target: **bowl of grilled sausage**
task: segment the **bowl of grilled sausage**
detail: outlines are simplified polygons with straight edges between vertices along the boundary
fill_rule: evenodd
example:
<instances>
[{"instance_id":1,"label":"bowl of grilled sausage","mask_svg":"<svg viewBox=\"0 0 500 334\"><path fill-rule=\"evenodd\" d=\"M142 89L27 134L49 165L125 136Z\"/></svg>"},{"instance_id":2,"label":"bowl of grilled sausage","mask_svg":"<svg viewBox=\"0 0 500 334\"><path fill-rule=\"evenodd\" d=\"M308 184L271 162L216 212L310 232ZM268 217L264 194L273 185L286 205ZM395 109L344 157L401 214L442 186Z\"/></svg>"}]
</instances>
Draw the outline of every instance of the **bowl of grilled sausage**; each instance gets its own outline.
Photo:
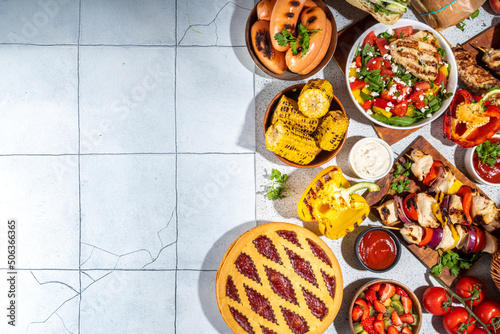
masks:
<instances>
[{"instance_id":1,"label":"bowl of grilled sausage","mask_svg":"<svg viewBox=\"0 0 500 334\"><path fill-rule=\"evenodd\" d=\"M263 72L275 78L290 81L296 81L305 79L315 74L325 67L332 57L337 43L337 30L335 20L327 5L322 0L262 0L252 10L247 21L245 35L247 49L253 61Z\"/></svg>"},{"instance_id":2,"label":"bowl of grilled sausage","mask_svg":"<svg viewBox=\"0 0 500 334\"><path fill-rule=\"evenodd\" d=\"M313 79L304 84L294 85L283 90L273 98L266 111L263 124L266 148L272 152L280 160L289 165L300 168L313 168L324 164L336 156L343 146L346 139L349 123L349 119L341 103L333 94L333 87L329 81L321 79Z\"/></svg>"},{"instance_id":3,"label":"bowl of grilled sausage","mask_svg":"<svg viewBox=\"0 0 500 334\"><path fill-rule=\"evenodd\" d=\"M426 24L414 20L401 19L394 25L377 24L370 28L358 38L350 52L345 71L347 86L356 108L369 120L375 124L394 129L405 129L418 128L435 120L448 108L457 86L458 75L456 61L450 46L440 34Z\"/></svg>"}]
</instances>

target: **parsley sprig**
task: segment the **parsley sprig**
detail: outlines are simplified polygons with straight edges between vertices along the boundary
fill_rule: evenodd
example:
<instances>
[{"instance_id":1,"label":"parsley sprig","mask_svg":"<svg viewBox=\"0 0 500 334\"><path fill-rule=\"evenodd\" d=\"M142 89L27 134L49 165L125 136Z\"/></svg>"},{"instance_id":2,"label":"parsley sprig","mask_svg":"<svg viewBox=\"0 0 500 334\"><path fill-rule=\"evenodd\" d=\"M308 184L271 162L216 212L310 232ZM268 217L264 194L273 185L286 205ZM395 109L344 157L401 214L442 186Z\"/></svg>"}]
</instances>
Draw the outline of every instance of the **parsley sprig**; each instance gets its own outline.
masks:
<instances>
[{"instance_id":1,"label":"parsley sprig","mask_svg":"<svg viewBox=\"0 0 500 334\"><path fill-rule=\"evenodd\" d=\"M285 46L290 42L290 47L294 55L301 51L301 57L305 55L309 51L310 38L315 34L322 30L309 30L300 23L297 28L298 33L298 37L293 36L291 32L284 28L281 33L276 33L274 37L280 46Z\"/></svg>"},{"instance_id":2,"label":"parsley sprig","mask_svg":"<svg viewBox=\"0 0 500 334\"><path fill-rule=\"evenodd\" d=\"M481 252L474 253L470 259L460 257L460 255L453 251L447 251L445 252L439 251L440 257L438 264L431 268L431 273L437 276L440 275L445 267L448 267L452 275L457 276L461 269L470 269L471 267L482 254Z\"/></svg>"},{"instance_id":3,"label":"parsley sprig","mask_svg":"<svg viewBox=\"0 0 500 334\"><path fill-rule=\"evenodd\" d=\"M288 177L288 175L286 174L282 174L279 170L275 169L273 169L271 173L270 180L274 182L273 183L272 185L268 187L269 189L267 195L270 200L282 199L286 196L281 194L284 189L291 197L291 194L288 189L285 183Z\"/></svg>"},{"instance_id":4,"label":"parsley sprig","mask_svg":"<svg viewBox=\"0 0 500 334\"><path fill-rule=\"evenodd\" d=\"M480 161L480 164L487 164L493 167L497 163L497 159L500 155L500 144L498 143L490 143L492 142L488 140L483 143L477 146L475 150L477 154Z\"/></svg>"}]
</instances>

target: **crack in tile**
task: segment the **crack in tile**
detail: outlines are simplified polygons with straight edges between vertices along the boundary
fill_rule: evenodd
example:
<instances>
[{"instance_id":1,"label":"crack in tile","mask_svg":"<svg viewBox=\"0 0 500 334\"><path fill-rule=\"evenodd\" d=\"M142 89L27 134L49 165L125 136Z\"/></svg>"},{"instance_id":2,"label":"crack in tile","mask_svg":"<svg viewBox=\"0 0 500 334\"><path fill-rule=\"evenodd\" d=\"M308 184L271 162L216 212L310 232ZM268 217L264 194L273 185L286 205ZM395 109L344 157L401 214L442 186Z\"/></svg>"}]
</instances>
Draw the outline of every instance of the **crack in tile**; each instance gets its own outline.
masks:
<instances>
[{"instance_id":1,"label":"crack in tile","mask_svg":"<svg viewBox=\"0 0 500 334\"><path fill-rule=\"evenodd\" d=\"M196 31L192 28L195 27L207 27L213 24L214 24L215 28L215 30L216 40L215 45L209 45L212 46L218 46L218 34L217 29L218 29L217 25L215 21L216 21L219 15L225 8L227 5L232 4L238 8L245 10L251 11L253 9L244 7L231 1L229 1L224 4L219 10L216 14L212 21L211 21L207 24L189 24L188 28L185 31L183 35L177 44L177 45L181 45L182 42L187 34L189 30Z\"/></svg>"},{"instance_id":2,"label":"crack in tile","mask_svg":"<svg viewBox=\"0 0 500 334\"><path fill-rule=\"evenodd\" d=\"M40 282L37 278L33 272L34 271L30 271L33 277L39 285L52 284L59 284L63 285L67 287L76 293L79 294L79 292L69 285L63 282L59 281L52 281Z\"/></svg>"},{"instance_id":3,"label":"crack in tile","mask_svg":"<svg viewBox=\"0 0 500 334\"><path fill-rule=\"evenodd\" d=\"M61 321L63 325L67 332L72 334L74 333L70 331L67 327L64 321L60 315L56 312L55 314Z\"/></svg>"},{"instance_id":4,"label":"crack in tile","mask_svg":"<svg viewBox=\"0 0 500 334\"><path fill-rule=\"evenodd\" d=\"M81 291L82 294L89 288L96 283L113 273L116 270L114 269L112 270L111 270L106 274L99 278L94 280L94 282L90 283L86 288Z\"/></svg>"},{"instance_id":5,"label":"crack in tile","mask_svg":"<svg viewBox=\"0 0 500 334\"><path fill-rule=\"evenodd\" d=\"M83 271L82 270L82 274L86 275L88 277L94 282L96 282L96 281L92 276L87 273Z\"/></svg>"},{"instance_id":6,"label":"crack in tile","mask_svg":"<svg viewBox=\"0 0 500 334\"><path fill-rule=\"evenodd\" d=\"M87 246L92 247L99 250L117 257L113 270L118 266L119 261L122 257L141 252L147 252L153 262L153 257L150 251L146 249L141 249L122 254L116 254L112 252L99 247L82 241L81 243Z\"/></svg>"},{"instance_id":7,"label":"crack in tile","mask_svg":"<svg viewBox=\"0 0 500 334\"><path fill-rule=\"evenodd\" d=\"M70 333L72 333L67 328L66 324L65 324L63 319L57 314L57 311L63 307L66 303L70 301L76 297L80 295L80 293L77 293L76 295L66 300L58 307L43 321L34 321L29 324L27 328L27 332L28 332L31 325L36 324L43 324L50 320L51 317L55 314L58 316L62 323L65 329Z\"/></svg>"}]
</instances>

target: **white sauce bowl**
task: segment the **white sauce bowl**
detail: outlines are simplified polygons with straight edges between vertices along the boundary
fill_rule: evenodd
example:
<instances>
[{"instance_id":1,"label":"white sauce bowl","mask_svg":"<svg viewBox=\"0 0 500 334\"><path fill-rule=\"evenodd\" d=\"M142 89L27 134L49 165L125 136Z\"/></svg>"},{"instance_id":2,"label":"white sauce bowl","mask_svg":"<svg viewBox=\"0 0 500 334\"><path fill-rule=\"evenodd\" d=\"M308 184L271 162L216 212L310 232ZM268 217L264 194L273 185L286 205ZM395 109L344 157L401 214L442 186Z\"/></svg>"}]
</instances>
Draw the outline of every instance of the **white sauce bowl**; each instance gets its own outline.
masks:
<instances>
[{"instance_id":1,"label":"white sauce bowl","mask_svg":"<svg viewBox=\"0 0 500 334\"><path fill-rule=\"evenodd\" d=\"M394 161L394 155L390 146L383 139L367 137L360 140L351 148L349 155L349 165L353 172L361 179L369 181L374 181L382 178L388 174L392 168Z\"/></svg>"}]
</instances>

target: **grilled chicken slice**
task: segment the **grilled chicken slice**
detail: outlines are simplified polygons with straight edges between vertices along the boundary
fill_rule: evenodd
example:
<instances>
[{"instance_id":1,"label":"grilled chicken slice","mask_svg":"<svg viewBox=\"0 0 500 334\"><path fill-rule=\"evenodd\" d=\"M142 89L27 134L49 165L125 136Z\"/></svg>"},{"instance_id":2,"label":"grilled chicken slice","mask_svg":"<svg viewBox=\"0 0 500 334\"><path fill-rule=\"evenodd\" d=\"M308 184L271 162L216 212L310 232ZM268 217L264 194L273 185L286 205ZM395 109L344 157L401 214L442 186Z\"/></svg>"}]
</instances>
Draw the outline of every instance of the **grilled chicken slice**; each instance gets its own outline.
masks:
<instances>
[{"instance_id":1,"label":"grilled chicken slice","mask_svg":"<svg viewBox=\"0 0 500 334\"><path fill-rule=\"evenodd\" d=\"M472 212L473 220L476 221L478 220L483 222L485 229L489 231L492 231L499 227L500 227L500 221L499 212L495 203L491 200L484 197L480 195L473 195L472 200Z\"/></svg>"},{"instance_id":2,"label":"grilled chicken slice","mask_svg":"<svg viewBox=\"0 0 500 334\"><path fill-rule=\"evenodd\" d=\"M425 193L419 193L415 196L416 198L417 209L418 219L418 223L423 227L427 227L436 228L440 226L440 225L432 210L432 204L438 202L433 197Z\"/></svg>"},{"instance_id":3,"label":"grilled chicken slice","mask_svg":"<svg viewBox=\"0 0 500 334\"><path fill-rule=\"evenodd\" d=\"M449 206L449 211L448 211L450 219L451 224L461 224L463 221L463 209L462 202L460 197L456 195L451 195Z\"/></svg>"},{"instance_id":4,"label":"grilled chicken slice","mask_svg":"<svg viewBox=\"0 0 500 334\"><path fill-rule=\"evenodd\" d=\"M434 35L430 32L426 30L422 30L408 37L408 39L417 40L415 41L423 42L431 44L435 46L437 46L437 40Z\"/></svg>"},{"instance_id":5,"label":"grilled chicken slice","mask_svg":"<svg viewBox=\"0 0 500 334\"><path fill-rule=\"evenodd\" d=\"M438 60L440 56L434 43L431 43L432 39L428 38L424 41L425 37L425 33L419 32L406 38L401 38L394 41L388 46L393 60L404 67L405 69L416 77L429 82L434 81L438 74Z\"/></svg>"},{"instance_id":6,"label":"grilled chicken slice","mask_svg":"<svg viewBox=\"0 0 500 334\"><path fill-rule=\"evenodd\" d=\"M494 254L498 249L498 243L497 238L496 238L486 231L484 231L484 232L486 236L486 244L482 251L487 253Z\"/></svg>"},{"instance_id":7,"label":"grilled chicken slice","mask_svg":"<svg viewBox=\"0 0 500 334\"><path fill-rule=\"evenodd\" d=\"M411 166L411 171L419 181L422 181L429 172L433 164L433 160L432 156L424 154L421 150L415 149L411 152L410 157L414 162Z\"/></svg>"},{"instance_id":8,"label":"grilled chicken slice","mask_svg":"<svg viewBox=\"0 0 500 334\"><path fill-rule=\"evenodd\" d=\"M488 67L495 75L500 76L500 50L491 48L484 48L484 53L482 59Z\"/></svg>"},{"instance_id":9,"label":"grilled chicken slice","mask_svg":"<svg viewBox=\"0 0 500 334\"><path fill-rule=\"evenodd\" d=\"M500 87L500 80L496 79L491 73L478 65L475 58L468 52L461 47L455 47L453 50L457 64L459 79L465 83L469 91L475 94L482 95L488 92L489 88L497 86ZM495 98L489 102L500 107L500 99Z\"/></svg>"},{"instance_id":10,"label":"grilled chicken slice","mask_svg":"<svg viewBox=\"0 0 500 334\"><path fill-rule=\"evenodd\" d=\"M436 249L440 249L447 250L451 249L454 245L455 244L455 240L453 239L453 235L451 230L447 224L443 228L443 237L441 241L436 247Z\"/></svg>"},{"instance_id":11,"label":"grilled chicken slice","mask_svg":"<svg viewBox=\"0 0 500 334\"><path fill-rule=\"evenodd\" d=\"M393 225L398 222L399 222L399 220L397 212L397 205L394 199L392 199L388 201L377 207L375 208L377 209L382 220L384 224L389 225Z\"/></svg>"},{"instance_id":12,"label":"grilled chicken slice","mask_svg":"<svg viewBox=\"0 0 500 334\"><path fill-rule=\"evenodd\" d=\"M463 226L465 225L458 224L454 225L454 226L459 236L459 241L457 244L456 248L460 250L464 250L466 247L468 240L468 230Z\"/></svg>"},{"instance_id":13,"label":"grilled chicken slice","mask_svg":"<svg viewBox=\"0 0 500 334\"><path fill-rule=\"evenodd\" d=\"M421 241L423 237L424 232L424 228L416 224L405 224L403 228L402 228L400 232L404 239L408 242L414 244L419 244Z\"/></svg>"},{"instance_id":14,"label":"grilled chicken slice","mask_svg":"<svg viewBox=\"0 0 500 334\"><path fill-rule=\"evenodd\" d=\"M429 190L431 192L442 192L446 194L448 191L452 186L457 179L454 175L450 168L447 166L443 166L445 167L440 167L440 170L438 176L431 184Z\"/></svg>"}]
</instances>

